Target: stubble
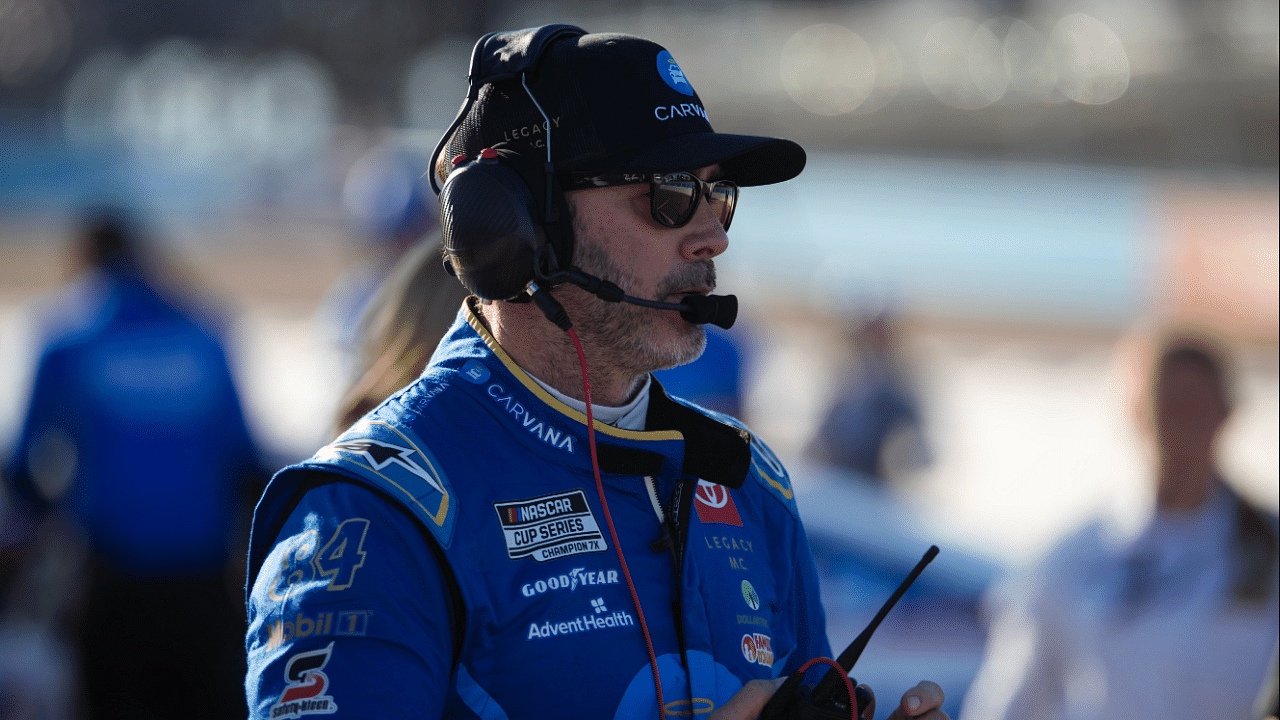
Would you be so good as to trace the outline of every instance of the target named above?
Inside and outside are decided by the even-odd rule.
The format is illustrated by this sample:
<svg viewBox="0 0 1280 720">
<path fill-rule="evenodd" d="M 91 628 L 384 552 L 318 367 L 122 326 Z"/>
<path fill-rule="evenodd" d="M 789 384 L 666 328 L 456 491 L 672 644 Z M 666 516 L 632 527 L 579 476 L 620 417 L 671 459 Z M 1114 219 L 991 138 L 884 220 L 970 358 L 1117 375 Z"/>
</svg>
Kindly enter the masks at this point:
<svg viewBox="0 0 1280 720">
<path fill-rule="evenodd" d="M 683 365 L 697 359 L 705 349 L 706 341 L 705 331 L 701 326 L 685 322 L 672 323 L 670 317 L 675 311 L 649 308 L 625 303 L 610 303 L 590 295 L 575 313 L 574 321 L 580 335 L 607 354 L 615 364 L 641 374 Z M 636 295 L 637 280 L 598 243 L 579 233 L 577 240 L 576 264 L 583 271 L 617 284 L 627 295 Z M 704 260 L 681 267 L 661 279 L 649 300 L 665 300 L 670 294 L 693 287 L 715 287 L 715 268 L 712 260 Z"/>
</svg>

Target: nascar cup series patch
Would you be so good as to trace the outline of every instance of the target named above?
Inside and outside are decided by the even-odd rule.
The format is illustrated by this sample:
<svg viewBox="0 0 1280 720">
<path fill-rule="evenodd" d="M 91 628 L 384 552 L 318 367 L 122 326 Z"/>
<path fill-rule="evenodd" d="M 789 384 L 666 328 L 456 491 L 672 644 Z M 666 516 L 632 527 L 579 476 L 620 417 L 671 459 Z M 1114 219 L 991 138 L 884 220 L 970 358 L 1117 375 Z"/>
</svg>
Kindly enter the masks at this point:
<svg viewBox="0 0 1280 720">
<path fill-rule="evenodd" d="M 516 501 L 493 503 L 504 534 L 509 557 L 513 560 L 532 557 L 539 563 L 578 554 L 608 551 L 609 548 L 583 491 L 579 489 L 571 491 Z"/>
<path fill-rule="evenodd" d="M 423 442 L 407 429 L 379 421 L 358 424 L 316 454 L 314 460 L 329 462 L 351 471 L 405 503 L 424 522 L 444 548 L 450 547 L 456 513 L 451 512 L 452 494 L 450 485 L 438 461 Z"/>
</svg>

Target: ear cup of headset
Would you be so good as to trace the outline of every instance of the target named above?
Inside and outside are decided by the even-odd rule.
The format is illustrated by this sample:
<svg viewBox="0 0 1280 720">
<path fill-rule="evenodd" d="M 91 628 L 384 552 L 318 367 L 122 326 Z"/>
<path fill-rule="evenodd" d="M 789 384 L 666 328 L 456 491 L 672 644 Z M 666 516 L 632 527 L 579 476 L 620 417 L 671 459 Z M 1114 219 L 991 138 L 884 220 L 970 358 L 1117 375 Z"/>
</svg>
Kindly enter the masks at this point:
<svg viewBox="0 0 1280 720">
<path fill-rule="evenodd" d="M 449 175 L 440 194 L 443 246 L 455 274 L 467 289 L 479 297 L 490 300 L 505 300 L 519 296 L 534 277 L 535 253 L 546 244 L 546 233 L 534 219 L 537 215 L 534 197 L 526 183 L 517 172 L 495 159 L 480 159 L 457 167 Z"/>
<path fill-rule="evenodd" d="M 482 298 L 494 300 L 528 299 L 524 292 L 529 282 L 536 277 L 550 285 L 558 284 L 559 279 L 546 280 L 545 274 L 558 270 L 559 264 L 573 257 L 574 241 L 570 212 L 564 195 L 553 175 L 549 180 L 541 165 L 499 146 L 482 154 L 482 158 L 454 167 L 440 193 L 442 236 L 447 262 L 453 272 L 471 292 Z M 544 205 L 548 191 L 551 196 L 549 213 Z M 542 274 L 535 275 L 536 262 L 542 262 Z"/>
<path fill-rule="evenodd" d="M 574 240 L 567 202 L 555 179 L 548 138 L 546 163 L 536 164 L 498 146 L 483 152 L 481 158 L 452 170 L 442 188 L 437 188 L 436 164 L 477 100 L 481 88 L 490 83 L 513 82 L 533 70 L 549 46 L 563 38 L 585 35 L 586 30 L 572 25 L 554 24 L 508 33 L 490 33 L 482 37 L 473 49 L 468 77 L 470 94 L 447 131 L 442 135 L 431 157 L 431 187 L 439 192 L 446 267 L 470 292 L 488 300 L 504 300 L 522 297 L 529 282 L 535 278 L 535 262 L 543 261 L 545 271 L 556 271 L 557 259 L 572 262 Z M 538 201 L 545 203 L 543 212 L 538 212 Z M 530 98 L 541 113 L 541 108 L 530 93 Z M 542 114 L 549 134 L 551 125 Z"/>
</svg>

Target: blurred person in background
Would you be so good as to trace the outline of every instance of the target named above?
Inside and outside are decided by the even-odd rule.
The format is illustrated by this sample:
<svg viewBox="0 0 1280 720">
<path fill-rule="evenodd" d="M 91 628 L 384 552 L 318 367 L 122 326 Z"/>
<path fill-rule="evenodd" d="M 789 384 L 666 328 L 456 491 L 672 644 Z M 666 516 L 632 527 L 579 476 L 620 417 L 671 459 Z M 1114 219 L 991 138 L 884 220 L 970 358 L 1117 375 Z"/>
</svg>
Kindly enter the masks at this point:
<svg viewBox="0 0 1280 720">
<path fill-rule="evenodd" d="M 6 483 L 0 483 L 0 720 L 71 720 L 77 716 L 80 700 L 76 662 L 69 631 L 74 626 L 73 615 L 79 610 L 78 595 L 84 564 L 83 545 L 77 532 L 62 522 L 37 523 L 30 510 L 13 501 Z"/>
<path fill-rule="evenodd" d="M 45 527 L 69 525 L 76 529 L 52 534 L 62 546 L 73 534 L 84 538 L 87 560 L 78 570 L 83 603 L 73 629 L 86 708 L 89 718 L 232 717 L 244 714 L 241 685 L 244 660 L 238 641 L 245 619 L 234 598 L 247 534 L 248 512 L 265 476 L 244 418 L 215 317 L 189 308 L 196 301 L 178 288 L 143 237 L 141 225 L 123 209 L 96 208 L 87 212 L 75 247 L 80 274 L 58 297 L 49 315 L 24 424 L 6 475 L 14 502 Z"/>
<path fill-rule="evenodd" d="M 1197 335 L 1177 334 L 1161 346 L 1149 379 L 1144 418 L 1155 452 L 1155 508 L 1142 530 L 1129 540 L 1117 537 L 1100 522 L 1091 523 L 1060 544 L 1027 573 L 1011 578 L 993 592 L 989 644 L 983 666 L 966 698 L 961 716 L 977 720 L 1154 717 L 1175 719 L 1253 717 L 1253 706 L 1270 661 L 1279 624 L 1276 520 L 1243 500 L 1222 477 L 1214 461 L 1215 440 L 1232 409 L 1229 368 L 1222 344 Z"/>
<path fill-rule="evenodd" d="M 877 485 L 881 485 L 929 463 L 931 458 L 923 433 L 919 404 L 910 380 L 901 366 L 893 318 L 883 312 L 844 334 L 855 360 L 855 367 L 844 379 L 805 452 L 811 458 L 846 470 Z"/>
<path fill-rule="evenodd" d="M 472 292 L 424 372 L 307 461 L 278 473 L 257 507 L 250 549 L 247 693 L 253 718 L 340 712 L 360 717 L 590 717 L 626 719 L 697 714 L 721 720 L 756 717 L 783 675 L 830 651 L 811 553 L 784 470 L 764 444 L 734 419 L 708 414 L 667 395 L 649 372 L 691 361 L 703 350 L 704 331 L 681 311 L 699 305 L 718 318 L 713 259 L 724 251 L 738 187 L 783 182 L 802 171 L 805 151 L 788 140 L 714 133 L 690 84 L 668 51 L 642 38 L 550 26 L 483 37 L 472 58 L 473 93 L 440 145 L 441 215 L 452 268 Z M 941 688 L 924 681 L 904 694 L 889 717 L 944 720 Z M 607 302 L 584 288 L 602 277 L 665 309 Z M 539 272 L 571 271 L 562 282 L 532 283 Z"/>
<path fill-rule="evenodd" d="M 339 353 L 346 381 L 355 380 L 366 368 L 361 365 L 363 352 L 361 324 L 375 295 L 405 254 L 438 228 L 437 204 L 422 185 L 422 170 L 410 155 L 388 141 L 376 145 L 359 157 L 348 171 L 343 187 L 342 200 L 352 221 L 356 240 L 357 260 L 336 279 L 327 290 L 316 311 L 315 321 L 322 338 Z"/>
<path fill-rule="evenodd" d="M 1273 648 L 1270 664 L 1262 686 L 1256 699 L 1254 708 L 1255 716 L 1261 720 L 1277 720 L 1280 716 L 1280 640 Z"/>
<path fill-rule="evenodd" d="M 459 307 L 467 295 L 466 289 L 445 271 L 439 233 L 434 234 L 409 250 L 393 270 L 369 304 L 359 326 L 359 359 L 356 378 L 339 404 L 333 437 L 345 430 L 395 392 L 409 384 L 421 374 L 440 341 L 454 321 Z"/>
</svg>

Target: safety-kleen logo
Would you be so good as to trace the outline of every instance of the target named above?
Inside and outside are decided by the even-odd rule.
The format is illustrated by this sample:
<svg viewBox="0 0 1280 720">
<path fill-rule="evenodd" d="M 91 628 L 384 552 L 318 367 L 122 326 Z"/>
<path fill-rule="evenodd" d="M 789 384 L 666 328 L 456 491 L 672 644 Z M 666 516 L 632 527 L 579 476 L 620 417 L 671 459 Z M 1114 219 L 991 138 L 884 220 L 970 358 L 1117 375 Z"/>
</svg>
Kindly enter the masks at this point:
<svg viewBox="0 0 1280 720">
<path fill-rule="evenodd" d="M 286 685 L 278 702 L 270 708 L 270 718 L 294 718 L 308 715 L 336 713 L 338 707 L 332 696 L 325 694 L 329 683 L 327 675 L 322 671 L 331 657 L 334 643 L 330 642 L 328 646 L 320 650 L 299 653 L 294 655 L 288 660 L 285 670 Z"/>
</svg>

